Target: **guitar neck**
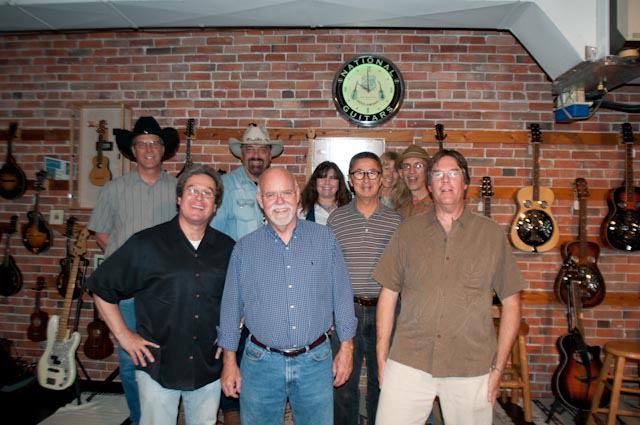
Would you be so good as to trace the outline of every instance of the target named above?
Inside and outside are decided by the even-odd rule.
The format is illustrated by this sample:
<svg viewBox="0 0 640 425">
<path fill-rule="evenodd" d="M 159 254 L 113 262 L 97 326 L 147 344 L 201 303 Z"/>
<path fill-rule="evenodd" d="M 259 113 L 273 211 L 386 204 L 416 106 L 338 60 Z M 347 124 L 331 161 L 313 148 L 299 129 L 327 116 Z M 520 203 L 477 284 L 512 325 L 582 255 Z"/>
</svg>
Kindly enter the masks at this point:
<svg viewBox="0 0 640 425">
<path fill-rule="evenodd" d="M 588 253 L 587 246 L 587 217 L 586 213 L 587 203 L 586 198 L 579 198 L 579 220 L 578 237 L 581 257 L 586 257 Z"/>
<path fill-rule="evenodd" d="M 63 312 L 61 318 L 56 338 L 57 341 L 63 341 L 66 335 L 69 319 L 71 306 L 73 298 L 73 294 L 80 260 L 80 256 L 75 255 L 73 259 L 72 265 L 70 270 L 63 308 Z"/>
<path fill-rule="evenodd" d="M 625 176 L 625 185 L 626 203 L 628 209 L 635 209 L 635 199 L 634 184 L 633 177 L 634 179 L 633 162 L 633 143 L 626 143 Z"/>
<path fill-rule="evenodd" d="M 17 131 L 17 123 L 11 123 L 10 126 L 8 134 L 7 143 L 6 163 L 7 163 L 11 162 L 13 157 L 12 154 L 12 143 L 14 138 Z"/>
<path fill-rule="evenodd" d="M 485 216 L 489 218 L 491 218 L 491 197 L 489 196 L 484 196 L 483 199 L 483 211 Z"/>
<path fill-rule="evenodd" d="M 9 266 L 10 250 L 10 234 L 7 234 L 7 236 L 5 242 L 4 256 L 3 261 L 3 265 L 5 268 Z"/>
<path fill-rule="evenodd" d="M 186 163 L 191 163 L 192 159 L 191 158 L 191 151 L 190 153 L 191 147 L 191 137 L 188 137 L 186 143 Z"/>
<path fill-rule="evenodd" d="M 539 143 L 533 143 L 533 157 L 532 176 L 533 198 L 534 201 L 538 201 L 540 199 L 539 182 L 539 158 L 540 152 Z"/>
</svg>

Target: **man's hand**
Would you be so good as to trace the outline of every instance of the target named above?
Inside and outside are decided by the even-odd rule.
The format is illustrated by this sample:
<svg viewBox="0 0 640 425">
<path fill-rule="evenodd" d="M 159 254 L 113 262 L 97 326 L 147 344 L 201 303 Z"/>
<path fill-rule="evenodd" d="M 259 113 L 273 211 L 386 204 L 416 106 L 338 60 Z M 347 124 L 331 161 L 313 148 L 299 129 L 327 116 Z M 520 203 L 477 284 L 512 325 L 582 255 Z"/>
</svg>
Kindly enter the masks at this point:
<svg viewBox="0 0 640 425">
<path fill-rule="evenodd" d="M 500 369 L 494 369 L 489 373 L 488 388 L 487 399 L 491 404 L 493 408 L 495 408 L 496 400 L 498 395 L 502 372 Z"/>
<path fill-rule="evenodd" d="M 222 389 L 224 393 L 227 397 L 238 398 L 241 390 L 241 382 L 242 380 L 240 370 L 237 364 L 236 357 L 236 352 L 233 352 L 224 350 L 223 359 L 223 368 L 220 380 Z"/>
<path fill-rule="evenodd" d="M 117 336 L 117 338 L 121 346 L 130 356 L 135 365 L 140 365 L 145 368 L 147 364 L 146 359 L 150 362 L 155 362 L 155 359 L 147 347 L 159 348 L 159 345 L 146 340 L 139 335 L 125 328 L 121 335 Z"/>
<path fill-rule="evenodd" d="M 341 342 L 340 348 L 334 359 L 332 367 L 332 371 L 334 379 L 333 386 L 338 387 L 347 382 L 353 370 L 353 340 L 346 341 Z"/>
</svg>

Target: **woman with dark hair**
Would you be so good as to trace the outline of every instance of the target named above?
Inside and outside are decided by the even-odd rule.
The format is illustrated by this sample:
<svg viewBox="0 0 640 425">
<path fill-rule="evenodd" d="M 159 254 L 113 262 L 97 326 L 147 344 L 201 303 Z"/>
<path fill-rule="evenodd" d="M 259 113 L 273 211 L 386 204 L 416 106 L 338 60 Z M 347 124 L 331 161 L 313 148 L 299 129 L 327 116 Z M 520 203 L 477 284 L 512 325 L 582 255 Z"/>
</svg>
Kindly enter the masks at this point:
<svg viewBox="0 0 640 425">
<path fill-rule="evenodd" d="M 299 217 L 325 225 L 329 214 L 335 209 L 350 202 L 352 196 L 346 186 L 343 173 L 335 163 L 328 161 L 324 161 L 317 166 L 306 185 L 301 194 Z"/>
</svg>

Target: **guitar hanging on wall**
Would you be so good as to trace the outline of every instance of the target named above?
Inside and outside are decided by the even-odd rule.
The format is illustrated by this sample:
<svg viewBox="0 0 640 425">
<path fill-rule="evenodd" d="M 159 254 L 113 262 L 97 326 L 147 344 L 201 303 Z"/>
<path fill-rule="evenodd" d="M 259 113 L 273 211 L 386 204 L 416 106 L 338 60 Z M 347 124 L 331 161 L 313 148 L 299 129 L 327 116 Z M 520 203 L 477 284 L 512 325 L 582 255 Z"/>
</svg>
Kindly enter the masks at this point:
<svg viewBox="0 0 640 425">
<path fill-rule="evenodd" d="M 491 177 L 487 176 L 483 176 L 481 184 L 481 189 L 482 207 L 483 215 L 488 218 L 491 218 L 491 200 L 493 193 Z M 501 302 L 495 291 L 492 290 L 493 295 L 492 304 L 495 305 L 500 305 Z"/>
<path fill-rule="evenodd" d="M 77 375 L 75 359 L 75 354 L 80 342 L 80 335 L 78 331 L 71 332 L 68 328 L 70 311 L 73 300 L 72 296 L 81 257 L 86 253 L 86 245 L 89 232 L 85 227 L 80 232 L 72 250 L 73 261 L 69 278 L 61 317 L 54 315 L 50 318 L 47 329 L 47 344 L 44 353 L 38 363 L 38 381 L 42 387 L 54 390 L 64 390 L 73 384 Z"/>
<path fill-rule="evenodd" d="M 444 125 L 440 124 L 436 124 L 435 126 L 436 136 L 435 135 L 437 142 L 438 140 L 439 151 L 442 151 L 444 148 L 443 143 L 447 136 L 444 132 Z"/>
<path fill-rule="evenodd" d="M 13 140 L 16 136 L 18 124 L 16 123 L 10 123 L 7 139 L 7 150 L 5 163 L 0 170 L 0 196 L 6 199 L 13 199 L 21 197 L 25 193 L 27 180 L 25 174 L 22 169 L 18 166 L 16 161 L 12 154 L 12 144 Z"/>
<path fill-rule="evenodd" d="M 49 318 L 48 314 L 41 309 L 41 293 L 45 285 L 45 277 L 38 277 L 35 289 L 36 293 L 35 300 L 35 309 L 30 318 L 30 324 L 27 331 L 27 336 L 29 340 L 36 342 L 42 341 L 46 339 L 46 331 Z"/>
<path fill-rule="evenodd" d="M 182 174 L 188 169 L 193 166 L 193 162 L 191 156 L 191 144 L 194 137 L 194 127 L 195 119 L 191 118 L 187 120 L 185 135 L 187 136 L 186 147 L 186 154 L 185 163 L 182 168 L 180 172 L 175 176 L 178 177 Z"/>
<path fill-rule="evenodd" d="M 559 233 L 555 219 L 552 214 L 550 207 L 554 200 L 554 195 L 551 189 L 539 185 L 539 164 L 541 137 L 538 124 L 532 123 L 530 131 L 533 151 L 532 186 L 524 187 L 518 190 L 517 195 L 518 212 L 512 225 L 510 234 L 512 243 L 517 249 L 528 252 L 543 252 L 548 251 L 555 247 L 559 239 Z"/>
<path fill-rule="evenodd" d="M 107 125 L 105 120 L 100 120 L 98 128 L 96 131 L 98 134 L 98 140 L 96 143 L 96 149 L 97 155 L 92 159 L 93 167 L 89 174 L 89 178 L 92 184 L 96 186 L 103 186 L 112 179 L 112 174 L 109 168 L 109 159 L 103 153 L 104 148 L 107 143 L 105 136 L 107 131 L 106 126 Z"/>
<path fill-rule="evenodd" d="M 61 270 L 56 280 L 56 287 L 61 297 L 65 298 L 67 285 L 73 261 L 72 250 L 74 240 L 73 238 L 75 225 L 77 221 L 76 217 L 72 216 L 67 219 L 65 237 L 67 241 L 66 246 L 66 257 L 60 260 L 60 264 Z M 82 293 L 82 287 L 81 283 L 84 278 L 84 273 L 88 264 L 88 260 L 81 256 L 80 263 L 80 267 L 77 273 L 76 282 L 74 288 L 73 299 L 77 299 Z"/>
<path fill-rule="evenodd" d="M 28 219 L 28 223 L 24 225 L 22 230 L 23 244 L 28 250 L 35 254 L 39 254 L 49 249 L 53 242 L 53 234 L 39 210 L 39 201 L 40 193 L 44 188 L 44 181 L 47 173 L 43 170 L 39 170 L 36 175 L 36 180 L 33 185 L 36 191 L 34 210 L 27 213 Z"/>
<path fill-rule="evenodd" d="M 89 358 L 95 360 L 101 360 L 110 356 L 114 351 L 114 345 L 110 338 L 110 332 L 108 327 L 104 321 L 100 319 L 96 306 L 94 303 L 93 312 L 93 321 L 87 325 L 87 334 L 88 336 L 83 346 L 85 355 Z"/>
<path fill-rule="evenodd" d="M 601 238 L 606 245 L 612 248 L 624 251 L 635 251 L 640 249 L 640 187 L 634 186 L 633 155 L 634 137 L 631 124 L 625 122 L 622 126 L 623 141 L 626 150 L 624 186 L 610 190 L 607 200 L 609 211 L 601 226 Z"/>
<path fill-rule="evenodd" d="M 3 262 L 0 266 L 0 295 L 7 296 L 13 295 L 19 292 L 23 284 L 22 274 L 10 252 L 10 236 L 16 232 L 18 217 L 19 216 L 15 215 L 11 217 L 6 233 L 5 246 Z"/>
<path fill-rule="evenodd" d="M 576 178 L 575 185 L 579 203 L 579 222 L 578 239 L 563 245 L 561 251 L 564 262 L 571 261 L 575 263 L 574 278 L 580 286 L 581 301 L 582 307 L 589 308 L 599 305 L 604 299 L 606 292 L 604 279 L 598 267 L 597 262 L 600 252 L 598 244 L 587 240 L 587 200 L 590 195 L 588 190 L 587 181 L 583 178 Z M 562 267 L 557 276 L 554 283 L 554 291 L 558 299 L 564 303 L 568 303 L 567 284 L 568 276 L 566 267 Z"/>
</svg>

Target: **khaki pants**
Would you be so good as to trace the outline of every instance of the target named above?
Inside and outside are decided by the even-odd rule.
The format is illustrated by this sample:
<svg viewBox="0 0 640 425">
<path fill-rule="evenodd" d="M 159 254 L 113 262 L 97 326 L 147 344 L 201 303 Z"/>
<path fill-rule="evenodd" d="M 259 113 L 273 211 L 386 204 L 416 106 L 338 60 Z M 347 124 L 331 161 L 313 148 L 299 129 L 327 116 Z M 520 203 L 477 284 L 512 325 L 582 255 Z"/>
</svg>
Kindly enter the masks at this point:
<svg viewBox="0 0 640 425">
<path fill-rule="evenodd" d="M 487 399 L 488 374 L 476 377 L 463 377 L 435 378 L 430 374 L 388 359 L 385 366 L 376 420 L 376 425 L 424 425 L 431 411 L 435 396 L 439 397 L 444 419 L 446 425 L 492 425 L 493 408 Z"/>
</svg>

